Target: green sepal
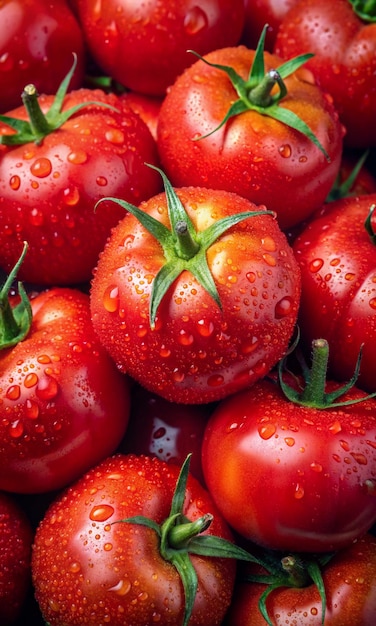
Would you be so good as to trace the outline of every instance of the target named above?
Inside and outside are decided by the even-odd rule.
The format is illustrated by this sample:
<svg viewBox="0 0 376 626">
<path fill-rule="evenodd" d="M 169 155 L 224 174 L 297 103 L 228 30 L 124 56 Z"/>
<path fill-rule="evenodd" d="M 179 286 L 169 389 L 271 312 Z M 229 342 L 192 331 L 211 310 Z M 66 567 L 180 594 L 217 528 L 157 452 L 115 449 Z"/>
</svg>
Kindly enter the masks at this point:
<svg viewBox="0 0 376 626">
<path fill-rule="evenodd" d="M 61 83 L 54 98 L 53 102 L 49 110 L 45 114 L 41 109 L 38 100 L 38 94 L 34 85 L 30 84 L 25 87 L 21 97 L 29 117 L 29 121 L 16 119 L 8 115 L 0 115 L 0 121 L 15 130 L 16 134 L 6 135 L 0 135 L 0 144 L 9 146 L 16 145 L 22 145 L 26 143 L 33 142 L 39 145 L 47 135 L 53 132 L 59 128 L 71 117 L 80 110 L 90 105 L 95 105 L 117 111 L 115 107 L 107 103 L 95 101 L 89 101 L 80 103 L 63 112 L 62 109 L 63 103 L 77 63 L 77 56 L 73 52 L 73 63 L 71 68 Z"/>
<path fill-rule="evenodd" d="M 13 347 L 25 338 L 29 332 L 31 325 L 33 316 L 30 302 L 22 283 L 19 281 L 17 286 L 20 301 L 15 307 L 11 307 L 9 300 L 9 292 L 27 252 L 28 245 L 25 241 L 23 250 L 19 259 L 1 288 L 0 293 L 0 350 Z"/>
<path fill-rule="evenodd" d="M 349 0 L 355 13 L 365 22 L 376 22 L 376 0 Z"/>
<path fill-rule="evenodd" d="M 345 197 L 353 196 L 356 194 L 350 192 L 350 191 L 356 180 L 356 179 L 368 156 L 370 151 L 366 150 L 358 160 L 348 177 L 341 183 L 341 172 L 339 172 L 330 192 L 329 193 L 326 199 L 327 203 L 338 200 Z"/>
<path fill-rule="evenodd" d="M 202 232 L 196 230 L 176 192 L 169 180 L 162 170 L 152 164 L 145 164 L 155 170 L 162 176 L 167 201 L 168 213 L 171 229 L 168 228 L 158 220 L 141 209 L 122 199 L 111 197 L 103 197 L 96 203 L 95 210 L 101 202 L 108 201 L 115 202 L 138 219 L 142 225 L 161 245 L 166 261 L 155 277 L 152 284 L 149 308 L 150 327 L 154 328 L 158 308 L 164 296 L 173 283 L 184 270 L 189 271 L 214 300 L 221 310 L 221 304 L 219 294 L 207 261 L 207 250 L 219 237 L 233 226 L 244 220 L 257 215 L 269 215 L 275 218 L 275 213 L 267 210 L 248 211 L 224 217 L 215 222 Z M 184 235 L 181 234 L 181 224 L 185 226 Z"/>
</svg>

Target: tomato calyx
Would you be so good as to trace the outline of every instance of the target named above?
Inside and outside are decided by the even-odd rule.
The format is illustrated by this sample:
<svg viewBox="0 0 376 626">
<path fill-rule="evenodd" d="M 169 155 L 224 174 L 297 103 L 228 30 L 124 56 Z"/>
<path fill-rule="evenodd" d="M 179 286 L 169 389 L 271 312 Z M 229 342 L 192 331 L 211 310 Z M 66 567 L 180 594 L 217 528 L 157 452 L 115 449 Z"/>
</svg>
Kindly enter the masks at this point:
<svg viewBox="0 0 376 626">
<path fill-rule="evenodd" d="M 359 375 L 362 355 L 362 345 L 359 353 L 353 375 L 349 381 L 332 392 L 326 392 L 326 380 L 329 356 L 329 345 L 326 339 L 321 338 L 313 340 L 312 345 L 312 359 L 311 368 L 309 368 L 304 358 L 300 352 L 297 352 L 297 358 L 302 369 L 304 381 L 303 387 L 299 384 L 300 391 L 287 384 L 284 380 L 283 375 L 286 369 L 285 365 L 288 354 L 296 347 L 299 339 L 297 338 L 292 348 L 279 363 L 277 368 L 279 384 L 284 394 L 288 400 L 297 404 L 318 409 L 325 409 L 352 405 L 367 400 L 376 396 L 376 392 L 372 393 L 360 398 L 355 398 L 348 400 L 339 400 L 339 398 L 349 391 L 355 385 Z"/>
<path fill-rule="evenodd" d="M 306 123 L 294 112 L 278 105 L 288 92 L 284 80 L 315 55 L 311 53 L 302 54 L 281 64 L 278 68 L 265 72 L 264 54 L 265 40 L 268 25 L 266 24 L 263 29 L 256 49 L 255 54 L 248 78 L 246 81 L 230 66 L 212 63 L 194 51 L 188 50 L 208 65 L 226 73 L 239 97 L 230 107 L 220 124 L 207 134 L 199 136 L 194 140 L 201 140 L 211 135 L 224 125 L 230 118 L 251 110 L 270 117 L 303 134 L 319 148 L 329 163 L 330 158 L 324 147 Z M 279 87 L 277 93 L 272 93 L 275 86 Z"/>
<path fill-rule="evenodd" d="M 306 555 L 292 554 L 281 557 L 279 553 L 268 551 L 263 556 L 264 563 L 263 567 L 269 573 L 265 574 L 247 574 L 242 578 L 246 582 L 266 584 L 267 588 L 261 595 L 259 601 L 259 608 L 260 612 L 269 626 L 274 626 L 269 616 L 266 605 L 268 596 L 275 590 L 283 587 L 298 588 L 306 587 L 314 583 L 320 595 L 322 608 L 322 617 L 321 621 L 324 625 L 327 602 L 325 588 L 322 576 L 322 569 L 330 560 L 334 555 L 334 553 L 321 554 L 317 557 L 313 556 L 307 559 Z"/>
<path fill-rule="evenodd" d="M 28 249 L 28 244 L 24 242 L 23 250 L 19 259 L 0 290 L 0 350 L 12 347 L 17 344 L 25 338 L 29 332 L 32 320 L 32 311 L 29 299 L 22 283 L 18 281 L 18 293 L 20 301 L 16 306 L 12 307 L 9 300 L 9 292 Z"/>
<path fill-rule="evenodd" d="M 360 157 L 353 168 L 348 177 L 341 183 L 341 172 L 339 172 L 331 190 L 330 191 L 326 199 L 326 203 L 339 200 L 339 199 L 356 195 L 355 192 L 351 193 L 350 191 L 354 184 L 369 154 L 369 150 L 366 150 Z"/>
<path fill-rule="evenodd" d="M 69 85 L 77 64 L 77 55 L 73 53 L 74 58 L 72 66 L 70 70 L 61 83 L 57 91 L 50 109 L 45 114 L 42 110 L 38 101 L 39 95 L 36 88 L 33 84 L 26 85 L 21 95 L 22 101 L 26 109 L 30 121 L 23 120 L 6 115 L 0 115 L 0 121 L 16 131 L 14 134 L 6 134 L 0 135 L 0 143 L 7 146 L 18 145 L 33 142 L 38 145 L 42 143 L 43 139 L 49 134 L 60 128 L 66 121 L 81 109 L 90 105 L 95 105 L 116 110 L 113 106 L 103 102 L 91 101 L 82 102 L 65 111 L 62 111 L 63 102 L 68 90 Z"/>
<path fill-rule="evenodd" d="M 354 11 L 363 21 L 370 22 L 376 22 L 376 0 L 349 0 L 350 4 L 351 4 Z"/>
<path fill-rule="evenodd" d="M 211 272 L 208 265 L 206 254 L 209 247 L 225 232 L 238 223 L 253 216 L 260 215 L 270 215 L 275 219 L 275 214 L 271 211 L 264 209 L 257 211 L 248 211 L 227 216 L 218 220 L 201 232 L 196 230 L 183 205 L 167 177 L 162 170 L 152 164 L 145 164 L 159 172 L 163 180 L 167 203 L 169 220 L 171 225 L 171 230 L 159 221 L 139 208 L 121 199 L 110 197 L 101 198 L 97 203 L 95 209 L 101 201 L 112 201 L 118 204 L 138 219 L 142 225 L 162 246 L 166 261 L 153 280 L 149 307 L 150 327 L 154 329 L 158 308 L 168 289 L 184 270 L 188 270 L 209 294 L 221 310 L 221 301 Z"/>
<path fill-rule="evenodd" d="M 159 551 L 162 558 L 172 564 L 178 572 L 182 581 L 185 597 L 185 608 L 182 626 L 187 626 L 191 616 L 198 586 L 197 574 L 189 555 L 193 554 L 207 557 L 236 559 L 256 563 L 262 565 L 260 561 L 240 547 L 223 538 L 208 534 L 202 534 L 210 525 L 213 519 L 213 515 L 208 513 L 193 521 L 189 520 L 183 513 L 183 509 L 185 498 L 191 454 L 188 454 L 180 470 L 171 504 L 170 514 L 162 524 L 158 524 L 153 520 L 144 516 L 135 516 L 118 520 L 111 524 L 124 523 L 135 524 L 147 527 L 155 531 L 159 538 Z"/>
</svg>

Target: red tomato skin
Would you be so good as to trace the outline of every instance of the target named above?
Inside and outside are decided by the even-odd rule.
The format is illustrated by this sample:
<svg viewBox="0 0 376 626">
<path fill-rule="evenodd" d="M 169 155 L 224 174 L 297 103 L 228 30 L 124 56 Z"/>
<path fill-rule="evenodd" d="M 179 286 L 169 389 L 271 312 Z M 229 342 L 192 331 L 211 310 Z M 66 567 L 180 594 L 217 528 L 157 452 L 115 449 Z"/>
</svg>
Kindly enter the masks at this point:
<svg viewBox="0 0 376 626">
<path fill-rule="evenodd" d="M 27 517 L 12 495 L 0 491 L 0 613 L 2 626 L 9 626 L 14 623 L 19 616 L 31 584 L 31 550 L 33 538 L 33 530 Z"/>
<path fill-rule="evenodd" d="M 376 437 L 375 400 L 368 400 L 351 406 L 321 410 L 296 405 L 287 400 L 275 384 L 264 379 L 251 388 L 223 401 L 211 415 L 204 436 L 202 447 L 202 461 L 206 484 L 224 517 L 235 530 L 249 540 L 272 549 L 297 552 L 324 552 L 343 548 L 370 529 L 376 518 L 376 502 L 373 494 L 376 481 Z M 356 390 L 342 399 L 366 396 L 364 392 Z"/>
<path fill-rule="evenodd" d="M 107 195 L 123 198 L 133 203 L 138 203 L 161 190 L 161 178 L 154 170 L 145 167 L 145 161 L 158 166 L 159 160 L 155 143 L 145 123 L 115 95 L 107 95 L 100 90 L 79 89 L 68 94 L 64 100 L 63 111 L 80 103 L 96 101 L 110 106 L 117 110 L 99 105 L 89 105 L 74 115 L 58 130 L 47 135 L 39 146 L 34 143 L 11 147 L 0 146 L 0 221 L 2 225 L 0 233 L 0 266 L 9 272 L 19 258 L 25 239 L 29 244 L 29 249 L 19 273 L 19 278 L 34 284 L 53 286 L 70 286 L 89 281 L 101 250 L 111 229 L 124 216 L 124 210 L 112 203 L 93 210 L 97 201 Z M 53 96 L 38 99 L 44 112 L 51 106 Z M 21 107 L 8 114 L 25 120 L 25 109 Z M 2 124 L 0 131 L 9 133 L 9 128 Z"/>
<path fill-rule="evenodd" d="M 154 624 L 175 625 L 182 623 L 184 604 L 182 583 L 174 566 L 160 557 L 157 534 L 152 530 L 126 523 L 112 523 L 134 515 L 145 515 L 160 524 L 169 515 L 172 497 L 179 470 L 178 466 L 169 465 L 158 459 L 132 455 L 116 455 L 92 469 L 52 504 L 36 531 L 32 560 L 32 572 L 36 597 L 45 620 L 52 626 L 78 626 L 85 620 L 88 625 L 96 626 L 109 620 L 113 626 Z M 215 559 L 191 555 L 198 577 L 198 591 L 189 625 L 219 626 L 230 603 L 235 575 L 235 562 L 231 559 Z M 232 536 L 205 489 L 191 476 L 188 481 L 184 513 L 192 521 L 211 510 L 215 518 L 207 531 L 231 540 Z M 48 538 L 56 538 L 57 545 L 49 543 Z"/>
<path fill-rule="evenodd" d="M 242 43 L 252 49 L 256 49 L 260 35 L 266 23 L 268 26 L 265 39 L 265 49 L 272 53 L 279 26 L 289 9 L 296 4 L 300 0 L 245 0 L 245 23 L 242 38 Z"/>
<path fill-rule="evenodd" d="M 331 94 L 341 120 L 347 130 L 344 141 L 346 145 L 358 148 L 365 148 L 376 145 L 376 130 L 374 122 L 374 112 L 376 105 L 376 23 L 364 23 L 356 14 L 349 0 L 337 0 L 330 2 L 323 0 L 305 0 L 297 3 L 286 15 L 279 27 L 274 48 L 274 52 L 284 58 L 290 58 L 306 52 L 314 53 L 314 57 L 308 61 L 306 67 L 311 70 L 321 88 Z"/>
<path fill-rule="evenodd" d="M 336 554 L 324 568 L 322 572 L 327 602 L 324 626 L 373 626 L 376 612 L 376 539 L 371 535 L 367 534 Z M 317 588 L 314 584 L 303 588 L 280 588 L 272 592 L 267 600 L 266 605 L 269 616 L 275 626 L 321 626 L 322 622 L 322 609 L 321 600 Z M 232 604 L 224 622 L 224 626 L 265 626 L 266 623 L 258 608 L 258 600 L 267 587 L 257 583 L 240 583 L 235 587 Z"/>
<path fill-rule="evenodd" d="M 0 9 L 0 112 L 5 113 L 19 106 L 21 102 L 21 94 L 25 86 L 30 83 L 36 86 L 39 93 L 50 94 L 55 93 L 60 83 L 71 68 L 73 61 L 73 53 L 77 54 L 77 63 L 70 87 L 76 89 L 82 86 L 85 68 L 85 50 L 83 34 L 76 18 L 64 0 L 3 0 Z"/>
<path fill-rule="evenodd" d="M 302 272 L 302 293 L 299 316 L 301 333 L 307 348 L 315 337 L 326 338 L 330 346 L 330 357 L 329 364 L 332 376 L 340 380 L 349 380 L 353 374 L 360 349 L 363 343 L 361 368 L 357 383 L 361 387 L 370 392 L 376 391 L 375 369 L 376 329 L 375 303 L 376 293 L 376 248 L 365 229 L 364 224 L 372 204 L 376 204 L 376 193 L 342 199 L 324 206 L 314 217 L 294 242 L 294 252 Z M 374 231 L 376 228 L 376 221 L 374 217 L 372 221 Z"/>
<path fill-rule="evenodd" d="M 163 96 L 167 89 L 184 69 L 194 62 L 195 57 L 186 51 L 192 49 L 201 54 L 220 47 L 237 44 L 242 33 L 245 10 L 243 0 L 165 0 L 161 3 L 151 0 L 141 3 L 136 0 L 108 0 L 100 5 L 94 0 L 75 0 L 85 39 L 93 57 L 102 69 L 120 83 L 132 90 L 148 95 Z"/>
<path fill-rule="evenodd" d="M 129 415 L 129 393 L 128 380 L 116 370 L 115 365 L 100 344 L 91 326 L 88 296 L 75 289 L 57 288 L 41 293 L 32 300 L 33 320 L 29 335 L 20 343 L 1 352 L 0 397 L 1 412 L 0 435 L 0 489 L 20 493 L 41 493 L 62 488 L 94 464 L 114 451 L 124 435 Z"/>
<path fill-rule="evenodd" d="M 161 106 L 158 122 L 158 148 L 163 169 L 175 186 L 193 185 L 229 190 L 276 212 L 280 226 L 285 229 L 305 219 L 322 204 L 331 189 L 340 167 L 343 131 L 336 112 L 326 95 L 314 84 L 311 73 L 304 69 L 285 79 L 288 95 L 279 105 L 290 109 L 303 118 L 329 154 L 329 163 L 318 147 L 300 133 L 267 116 L 251 110 L 234 117 L 209 137 L 198 139 L 215 129 L 221 122 L 238 96 L 225 72 L 211 67 L 199 60 L 179 77 L 170 89 Z M 246 80 L 255 54 L 243 45 L 214 51 L 205 56 L 208 62 L 231 66 Z M 278 68 L 283 62 L 280 57 L 265 52 L 265 71 Z"/>
<path fill-rule="evenodd" d="M 172 402 L 199 404 L 212 402 L 249 385 L 267 373 L 285 351 L 295 324 L 300 292 L 300 277 L 292 251 L 274 218 L 269 215 L 253 216 L 221 236 L 207 251 L 208 264 L 212 271 L 223 310 L 188 271 L 183 271 L 165 295 L 159 307 L 154 330 L 150 329 L 149 302 L 153 278 L 165 262 L 162 247 L 129 213 L 114 230 L 99 260 L 91 286 L 91 308 L 93 325 L 101 341 L 121 370 L 127 372 L 143 386 Z M 201 188 L 179 188 L 176 192 L 197 229 L 202 230 L 218 219 L 232 213 L 258 209 L 245 199 L 231 193 Z M 165 194 L 158 194 L 140 207 L 168 226 L 168 216 Z"/>
</svg>

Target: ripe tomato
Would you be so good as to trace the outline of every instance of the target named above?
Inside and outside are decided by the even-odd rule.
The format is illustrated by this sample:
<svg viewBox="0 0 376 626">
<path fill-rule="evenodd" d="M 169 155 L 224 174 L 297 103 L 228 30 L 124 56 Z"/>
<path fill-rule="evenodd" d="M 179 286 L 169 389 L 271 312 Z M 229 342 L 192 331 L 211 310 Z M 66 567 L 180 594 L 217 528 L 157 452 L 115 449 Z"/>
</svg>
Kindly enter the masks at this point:
<svg viewBox="0 0 376 626">
<path fill-rule="evenodd" d="M 322 570 L 326 599 L 325 621 L 323 618 L 323 612 L 321 600 L 317 587 L 313 582 L 301 588 L 282 586 L 272 590 L 266 601 L 266 609 L 273 626 L 295 626 L 299 624 L 307 626 L 373 626 L 376 612 L 376 539 L 371 535 L 367 534 L 336 554 Z M 235 587 L 232 603 L 224 624 L 228 626 L 265 626 L 266 622 L 259 609 L 260 596 L 268 589 L 266 584 L 245 582 L 241 579 Z M 252 574 L 256 570 L 250 568 Z"/>
<path fill-rule="evenodd" d="M 374 4 L 345 0 L 301 0 L 286 14 L 279 27 L 273 52 L 286 59 L 305 52 L 315 53 L 313 57 L 308 61 L 307 66 L 312 72 L 319 86 L 331 95 L 341 120 L 346 129 L 345 144 L 355 147 L 367 147 L 376 145 L 376 127 L 374 123 L 374 113 L 376 106 L 376 29 Z M 369 16 L 364 14 L 369 10 Z"/>
<path fill-rule="evenodd" d="M 11 626 L 19 616 L 31 584 L 31 549 L 33 537 L 33 531 L 28 519 L 12 495 L 0 492 L 0 613 L 2 626 Z"/>
<path fill-rule="evenodd" d="M 240 38 L 244 22 L 244 0 L 164 0 L 163 2 L 130 0 L 107 0 L 99 3 L 95 0 L 74 0 L 87 45 L 93 57 L 102 70 L 122 84 L 132 90 L 150 95 L 164 95 L 166 90 L 183 70 L 193 62 L 193 57 L 187 53 L 187 49 L 194 49 L 203 54 L 220 47 L 228 45 L 236 45 Z"/>
<path fill-rule="evenodd" d="M 277 102 L 272 97 L 278 97 L 275 91 L 260 98 L 259 85 L 270 87 L 269 77 L 281 78 L 283 59 L 266 51 L 263 56 L 265 69 L 259 70 L 259 55 L 244 46 L 231 47 L 211 52 L 180 75 L 166 96 L 161 106 L 158 123 L 158 147 L 162 166 L 172 183 L 177 186 L 195 185 L 228 190 L 243 196 L 276 212 L 280 226 L 285 229 L 307 218 L 326 198 L 338 173 L 342 151 L 342 137 L 343 131 L 332 103 L 314 83 L 310 72 L 302 68 L 282 80 L 288 93 Z M 326 152 L 326 157 L 312 139 L 276 118 L 294 115 L 300 116 Z M 239 77 L 233 79 L 217 65 L 227 67 Z M 258 67 L 257 76 L 248 77 L 251 69 Z M 234 114 L 221 125 L 230 111 L 239 111 L 240 106 L 240 113 Z"/>
<path fill-rule="evenodd" d="M 300 310 L 300 327 L 302 336 L 308 348 L 314 337 L 323 337 L 330 343 L 330 367 L 333 377 L 342 380 L 349 379 L 353 373 L 360 349 L 363 344 L 361 368 L 358 380 L 358 385 L 369 391 L 376 391 L 375 366 L 376 332 L 376 318 L 375 314 L 376 300 L 376 253 L 375 238 L 366 230 L 365 223 L 371 208 L 376 202 L 376 193 L 346 198 L 325 205 L 300 234 L 294 243 L 294 251 L 302 272 L 302 294 Z M 372 214 L 370 224 L 373 234 L 376 230 L 376 214 Z"/>
<path fill-rule="evenodd" d="M 265 42 L 265 49 L 272 52 L 279 26 L 283 18 L 290 8 L 296 4 L 299 0 L 245 0 L 245 24 L 242 38 L 242 42 L 251 49 L 256 47 L 261 31 L 266 23 L 268 26 Z"/>
<path fill-rule="evenodd" d="M 277 384 L 264 378 L 252 387 L 221 402 L 211 415 L 204 436 L 202 448 L 202 461 L 206 484 L 224 517 L 235 530 L 248 539 L 272 549 L 308 552 L 327 552 L 348 546 L 353 540 L 370 529 L 376 518 L 376 399 L 364 399 L 366 393 L 354 387 L 341 397 L 341 402 L 363 398 L 363 402 L 336 407 L 316 408 L 314 402 L 304 405 L 288 399 Z M 337 383 L 328 383 L 326 391 L 331 392 L 340 388 Z"/>
<path fill-rule="evenodd" d="M 114 451 L 124 435 L 129 413 L 129 392 L 127 379 L 118 372 L 114 364 L 100 344 L 91 324 L 88 296 L 76 289 L 56 288 L 41 293 L 31 300 L 32 320 L 30 331 L 22 341 L 0 351 L 0 401 L 1 411 L 0 432 L 0 489 L 21 493 L 38 493 L 59 489 L 78 477 L 81 473 Z"/>
<path fill-rule="evenodd" d="M 158 163 L 156 145 L 145 123 L 115 95 L 107 95 L 100 90 L 80 89 L 64 95 L 61 103 L 63 114 L 73 107 L 86 105 L 62 122 L 59 112 L 53 120 L 55 130 L 44 135 L 45 120 L 38 115 L 38 121 L 42 126 L 42 135 L 20 137 L 21 145 L 0 145 L 0 266 L 9 271 L 19 257 L 23 241 L 29 242 L 28 254 L 20 270 L 20 279 L 42 285 L 72 285 L 89 281 L 99 254 L 111 229 L 124 214 L 114 203 L 94 211 L 95 202 L 105 195 L 116 195 L 136 203 L 161 190 L 161 180 L 153 170 L 145 168 L 144 162 Z M 53 96 L 39 97 L 40 106 L 45 115 L 55 101 Z M 13 131 L 0 121 L 0 140 L 7 141 Z M 25 107 L 21 107 L 8 114 L 20 120 L 28 120 Z M 32 106 L 38 106 L 33 99 Z"/>
<path fill-rule="evenodd" d="M 129 212 L 113 231 L 99 260 L 91 286 L 91 307 L 93 324 L 101 341 L 122 371 L 127 372 L 145 387 L 171 401 L 191 404 L 212 402 L 250 385 L 268 372 L 285 352 L 295 324 L 299 302 L 300 278 L 295 258 L 275 219 L 260 206 L 259 214 L 252 214 L 258 207 L 241 197 L 229 192 L 192 187 L 174 190 L 165 180 L 166 191 L 141 204 L 140 209 L 123 202 Z M 154 231 L 163 230 L 161 242 L 139 222 L 140 215 L 152 221 Z M 190 246 L 179 248 L 186 240 L 177 234 L 182 223 L 190 233 Z M 155 305 L 157 292 L 160 298 L 157 310 Z"/>
<path fill-rule="evenodd" d="M 81 88 L 85 69 L 84 41 L 82 32 L 78 22 L 65 0 L 2 0 L 0 7 L 0 112 L 5 112 L 19 106 L 20 96 L 25 85 L 33 82 L 40 93 L 55 93 L 63 76 L 68 72 L 72 63 L 72 52 L 77 55 L 77 64 L 72 80 L 71 89 Z"/>
<path fill-rule="evenodd" d="M 161 541 L 157 529 L 170 517 L 172 497 L 179 472 L 178 466 L 170 465 L 156 458 L 131 455 L 115 455 L 92 469 L 52 503 L 36 532 L 32 560 L 32 571 L 36 597 L 45 620 L 52 626 L 77 626 L 84 623 L 93 626 L 109 622 L 113 626 L 143 626 L 156 623 L 174 626 L 189 622 L 184 618 L 185 600 L 182 581 L 175 566 L 162 555 L 164 549 L 174 551 L 170 532 Z M 235 576 L 235 560 L 196 555 L 192 553 L 189 557 L 199 580 L 189 625 L 216 626 L 220 624 L 230 603 Z M 212 523 L 205 532 L 206 539 L 213 534 L 231 541 L 231 533 L 215 507 L 209 494 L 193 477 L 189 475 L 185 495 L 181 494 L 181 511 L 172 530 L 181 527 L 182 522 L 196 521 L 209 512 L 213 514 Z M 120 521 L 142 515 L 152 520 L 152 528 Z M 187 553 L 182 546 L 181 555 L 182 561 Z"/>
</svg>

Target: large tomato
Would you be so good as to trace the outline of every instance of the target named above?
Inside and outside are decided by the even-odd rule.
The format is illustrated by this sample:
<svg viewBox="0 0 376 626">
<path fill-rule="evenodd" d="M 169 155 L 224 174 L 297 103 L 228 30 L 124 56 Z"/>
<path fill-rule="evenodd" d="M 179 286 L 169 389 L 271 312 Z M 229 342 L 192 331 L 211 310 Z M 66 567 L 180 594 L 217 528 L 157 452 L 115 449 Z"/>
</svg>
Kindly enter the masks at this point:
<svg viewBox="0 0 376 626">
<path fill-rule="evenodd" d="M 209 494 L 193 476 L 188 476 L 185 490 L 173 498 L 180 468 L 155 458 L 131 455 L 117 455 L 96 466 L 54 501 L 37 529 L 33 548 L 32 571 L 36 597 L 45 620 L 52 626 L 97 626 L 101 624 L 142 626 L 156 624 L 170 625 L 219 626 L 230 603 L 235 575 L 235 562 L 233 558 L 216 558 L 214 554 L 205 557 L 205 545 L 216 537 L 226 539 L 226 548 L 233 550 L 230 531 L 215 507 Z M 203 550 L 195 554 L 193 543 L 199 545 L 203 539 Z M 205 519 L 212 522 L 205 531 Z M 145 517 L 149 519 L 150 526 L 144 525 Z M 193 539 L 191 552 L 189 538 Z"/>
<path fill-rule="evenodd" d="M 366 399 L 363 391 L 353 387 L 340 397 L 341 405 L 337 406 L 337 397 L 329 395 L 338 391 L 340 385 L 332 382 L 327 384 L 325 392 L 318 393 L 315 386 L 319 378 L 317 372 L 309 376 L 312 382 L 298 398 L 287 397 L 276 383 L 266 379 L 220 403 L 211 416 L 204 435 L 202 454 L 204 475 L 208 488 L 222 513 L 232 527 L 243 536 L 269 548 L 297 552 L 325 552 L 342 548 L 370 529 L 376 518 L 376 399 Z"/>
<path fill-rule="evenodd" d="M 20 255 L 24 240 L 29 244 L 28 254 L 20 270 L 20 278 L 34 283 L 46 285 L 73 285 L 90 280 L 99 254 L 111 229 L 124 214 L 113 204 L 94 211 L 95 202 L 105 195 L 117 195 L 132 202 L 139 202 L 162 189 L 160 179 L 154 171 L 145 168 L 144 162 L 158 163 L 156 145 L 145 123 L 122 101 L 115 95 L 107 95 L 100 90 L 80 89 L 67 93 L 59 91 L 58 96 L 41 96 L 38 102 L 34 89 L 24 94 L 27 106 L 16 109 L 0 120 L 0 143 L 9 144 L 0 146 L 0 266 L 9 271 Z M 32 120 L 31 127 L 26 124 L 29 113 Z M 8 124 L 16 124 L 13 130 Z"/>
<path fill-rule="evenodd" d="M 228 192 L 193 187 L 174 190 L 166 179 L 166 191 L 141 204 L 140 208 L 123 203 L 129 211 L 113 231 L 99 260 L 92 283 L 91 294 L 92 321 L 101 341 L 122 371 L 127 372 L 144 386 L 171 401 L 191 404 L 211 402 L 250 385 L 268 372 L 285 352 L 295 324 L 300 294 L 300 276 L 294 256 L 274 217 L 244 198 Z"/>
<path fill-rule="evenodd" d="M 368 391 L 376 391 L 375 362 L 376 338 L 376 236 L 376 213 L 370 213 L 371 208 L 376 204 L 376 193 L 342 199 L 325 205 L 298 237 L 294 244 L 294 251 L 302 272 L 302 294 L 300 310 L 300 324 L 301 332 L 308 349 L 313 338 L 324 337 L 330 344 L 330 366 L 333 377 L 343 380 L 350 378 L 354 370 L 360 349 L 363 344 L 362 358 L 358 384 Z M 367 231 L 366 224 L 367 218 L 369 222 Z"/>
<path fill-rule="evenodd" d="M 8 334 L 1 332 L 2 343 L 9 340 L 0 353 L 0 489 L 21 493 L 35 493 L 51 491 L 65 486 L 94 464 L 115 450 L 125 432 L 129 413 L 129 392 L 127 379 L 118 372 L 114 364 L 100 344 L 91 324 L 88 296 L 75 289 L 55 288 L 41 293 L 31 300 L 32 321 L 29 331 L 14 346 Z M 10 311 L 1 299 L 1 318 L 10 319 Z M 25 309 L 17 316 L 22 320 L 28 315 Z M 7 326 L 14 328 L 16 320 Z"/>
<path fill-rule="evenodd" d="M 307 218 L 326 198 L 338 173 L 342 151 L 342 129 L 331 101 L 313 81 L 311 73 L 303 67 L 290 74 L 291 66 L 282 66 L 283 59 L 258 48 L 257 53 L 243 46 L 224 48 L 210 53 L 190 67 L 176 80 L 163 101 L 158 120 L 158 146 L 162 166 L 172 183 L 177 186 L 195 185 L 233 191 L 276 212 L 281 227 L 285 229 Z M 308 135 L 303 133 L 301 123 Z"/>
<path fill-rule="evenodd" d="M 193 57 L 187 53 L 187 49 L 193 49 L 202 54 L 226 45 L 236 45 L 240 38 L 244 22 L 244 0 L 165 0 L 161 1 L 149 0 L 142 2 L 138 0 L 108 0 L 99 3 L 95 0 L 71 0 L 76 7 L 85 38 L 92 55 L 101 69 L 122 84 L 135 91 L 151 95 L 164 95 L 166 90 L 183 70 L 193 62 Z"/>
<path fill-rule="evenodd" d="M 300 0 L 286 14 L 279 27 L 273 51 L 285 59 L 307 52 L 315 53 L 306 65 L 312 72 L 321 88 L 331 94 L 341 120 L 347 130 L 345 137 L 346 144 L 355 147 L 367 147 L 376 145 L 376 126 L 374 122 L 374 113 L 376 105 L 376 15 L 374 2 L 359 2 L 355 0 Z"/>
<path fill-rule="evenodd" d="M 73 52 L 77 57 L 77 64 L 71 85 L 72 89 L 81 87 L 85 69 L 84 39 L 80 25 L 65 0 L 2 0 L 0 7 L 0 112 L 6 112 L 18 106 L 21 92 L 26 84 L 34 83 L 40 93 L 55 93 L 63 76 L 67 73 L 72 64 Z"/>
</svg>

